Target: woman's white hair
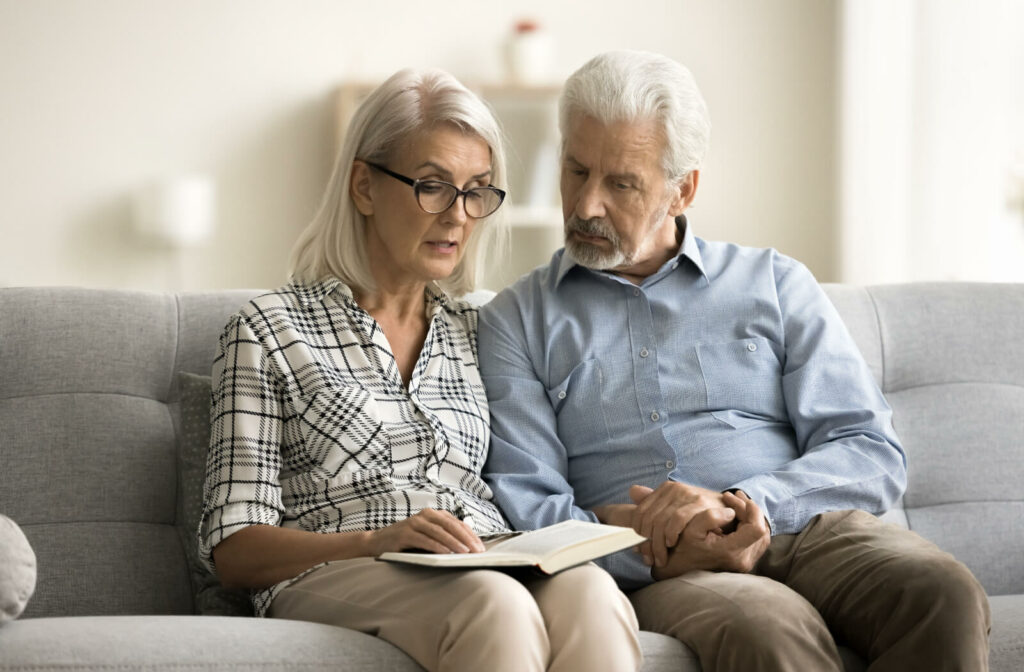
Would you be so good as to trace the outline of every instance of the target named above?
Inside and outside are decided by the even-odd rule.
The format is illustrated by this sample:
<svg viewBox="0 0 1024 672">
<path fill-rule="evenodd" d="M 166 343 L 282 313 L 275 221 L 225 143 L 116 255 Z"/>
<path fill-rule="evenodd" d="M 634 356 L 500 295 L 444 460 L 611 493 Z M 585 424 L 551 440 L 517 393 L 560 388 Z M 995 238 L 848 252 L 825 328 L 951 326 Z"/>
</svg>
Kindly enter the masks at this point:
<svg viewBox="0 0 1024 672">
<path fill-rule="evenodd" d="M 371 292 L 375 286 L 366 252 L 366 219 L 358 210 L 349 193 L 354 159 L 385 164 L 402 150 L 405 140 L 414 133 L 444 124 L 453 124 L 464 132 L 477 135 L 487 143 L 491 152 L 491 184 L 504 189 L 506 173 L 502 131 L 490 107 L 451 75 L 441 70 L 408 68 L 397 72 L 373 91 L 357 110 L 349 126 L 321 204 L 312 221 L 300 235 L 292 251 L 291 274 L 296 281 L 313 282 L 329 276 L 337 277 L 354 289 Z M 504 254 L 509 235 L 507 222 L 500 209 L 485 220 L 480 220 L 468 240 L 463 257 L 451 275 L 437 283 L 450 295 L 459 296 L 474 290 L 486 256 Z"/>
<path fill-rule="evenodd" d="M 591 59 L 570 76 L 563 89 L 559 102 L 559 124 L 564 146 L 572 119 L 576 115 L 589 116 L 603 124 L 655 120 L 660 123 L 665 140 L 665 149 L 662 159 L 664 173 L 670 183 L 678 182 L 691 171 L 700 168 L 708 146 L 711 126 L 706 104 L 690 71 L 684 66 L 666 57 L 649 52 L 621 50 L 604 53 Z"/>
</svg>

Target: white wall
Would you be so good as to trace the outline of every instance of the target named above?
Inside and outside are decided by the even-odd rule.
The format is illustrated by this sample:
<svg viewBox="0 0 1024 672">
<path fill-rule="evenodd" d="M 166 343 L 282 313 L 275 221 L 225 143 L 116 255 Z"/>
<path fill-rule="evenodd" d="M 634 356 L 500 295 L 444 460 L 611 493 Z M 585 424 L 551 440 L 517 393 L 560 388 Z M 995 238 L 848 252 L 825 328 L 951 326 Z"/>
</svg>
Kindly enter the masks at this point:
<svg viewBox="0 0 1024 672">
<path fill-rule="evenodd" d="M 407 64 L 436 64 L 467 80 L 495 80 L 501 77 L 500 45 L 516 18 L 533 17 L 557 37 L 554 76 L 562 78 L 596 52 L 612 48 L 641 48 L 662 52 L 691 66 L 708 100 L 714 125 L 711 151 L 692 218 L 700 236 L 778 248 L 803 260 L 823 279 L 835 278 L 835 68 L 836 4 L 817 0 L 774 0 L 768 4 L 731 0 L 635 0 L 631 2 L 553 2 L 542 0 L 486 4 L 457 0 L 424 4 L 410 1 L 277 0 L 0 0 L 0 285 L 66 284 L 153 289 L 177 288 L 270 287 L 284 281 L 289 246 L 314 211 L 331 165 L 332 92 L 344 79 L 377 79 Z M 131 197 L 151 178 L 197 171 L 212 175 L 218 188 L 217 231 L 211 243 L 178 257 L 142 245 L 131 236 Z"/>
<path fill-rule="evenodd" d="M 1016 0 L 846 0 L 842 3 L 843 71 L 842 103 L 841 280 L 858 283 L 935 280 L 958 281 L 1024 281 L 1024 4 Z"/>
</svg>

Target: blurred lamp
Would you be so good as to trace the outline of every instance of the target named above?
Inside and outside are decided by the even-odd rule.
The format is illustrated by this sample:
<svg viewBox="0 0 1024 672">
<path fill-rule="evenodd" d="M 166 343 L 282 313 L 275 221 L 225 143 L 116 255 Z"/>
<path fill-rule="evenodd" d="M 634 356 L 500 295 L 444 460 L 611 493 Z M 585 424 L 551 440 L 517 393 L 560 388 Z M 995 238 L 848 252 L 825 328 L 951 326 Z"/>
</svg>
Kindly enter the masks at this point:
<svg viewBox="0 0 1024 672">
<path fill-rule="evenodd" d="M 153 242 L 170 247 L 184 247 L 197 245 L 209 239 L 213 232 L 215 197 L 215 187 L 211 178 L 204 175 L 184 175 L 155 182 L 142 189 L 136 198 L 135 227 L 139 235 Z"/>
</svg>

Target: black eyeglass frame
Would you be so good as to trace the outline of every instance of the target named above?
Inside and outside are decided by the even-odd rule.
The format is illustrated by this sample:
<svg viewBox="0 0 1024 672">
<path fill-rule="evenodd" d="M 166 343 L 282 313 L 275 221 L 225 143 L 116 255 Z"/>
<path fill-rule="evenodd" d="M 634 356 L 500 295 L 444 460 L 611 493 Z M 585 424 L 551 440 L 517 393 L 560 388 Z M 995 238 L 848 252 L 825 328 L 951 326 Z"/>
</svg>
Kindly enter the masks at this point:
<svg viewBox="0 0 1024 672">
<path fill-rule="evenodd" d="M 466 215 L 475 219 L 480 219 L 490 216 L 500 208 L 506 196 L 506 191 L 490 185 L 463 190 L 451 183 L 445 181 L 433 179 L 415 179 L 395 172 L 379 164 L 363 160 L 367 165 L 401 182 L 413 187 L 416 202 L 421 209 L 429 214 L 439 214 L 448 210 L 459 198 L 463 196 L 463 208 Z M 424 207 L 420 199 L 420 185 L 432 183 L 451 187 L 455 193 L 449 204 L 440 210 L 432 211 Z M 483 190 L 490 191 L 498 195 L 498 202 L 494 209 L 487 213 L 478 217 L 471 215 L 466 207 L 466 196 L 472 192 Z"/>
</svg>

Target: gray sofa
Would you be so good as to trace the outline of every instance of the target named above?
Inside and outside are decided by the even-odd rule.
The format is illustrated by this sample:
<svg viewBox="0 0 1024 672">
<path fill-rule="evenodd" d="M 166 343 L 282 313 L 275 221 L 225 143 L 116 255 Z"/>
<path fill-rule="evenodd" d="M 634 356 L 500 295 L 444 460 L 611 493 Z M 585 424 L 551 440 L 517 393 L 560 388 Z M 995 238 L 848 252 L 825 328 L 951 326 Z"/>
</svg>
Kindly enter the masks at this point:
<svg viewBox="0 0 1024 672">
<path fill-rule="evenodd" d="M 207 374 L 219 332 L 228 316 L 254 292 L 166 294 L 62 288 L 0 289 L 0 511 L 19 523 L 39 559 L 36 591 L 20 619 L 0 625 L 0 670 L 134 669 L 197 670 L 419 670 L 400 650 L 371 636 L 330 626 L 229 616 L 199 616 L 212 611 L 190 569 L 189 502 L 197 497 L 181 414 L 180 371 Z M 1024 671 L 1024 353 L 1024 285 L 918 284 L 876 287 L 828 286 L 829 292 L 895 408 L 895 423 L 909 453 L 909 488 L 901 509 L 887 515 L 949 550 L 971 568 L 990 594 L 993 614 L 991 665 L 1000 672 Z M 642 632 L 646 670 L 699 670 L 690 652 L 674 639 Z M 850 671 L 864 666 L 847 652 Z"/>
</svg>

